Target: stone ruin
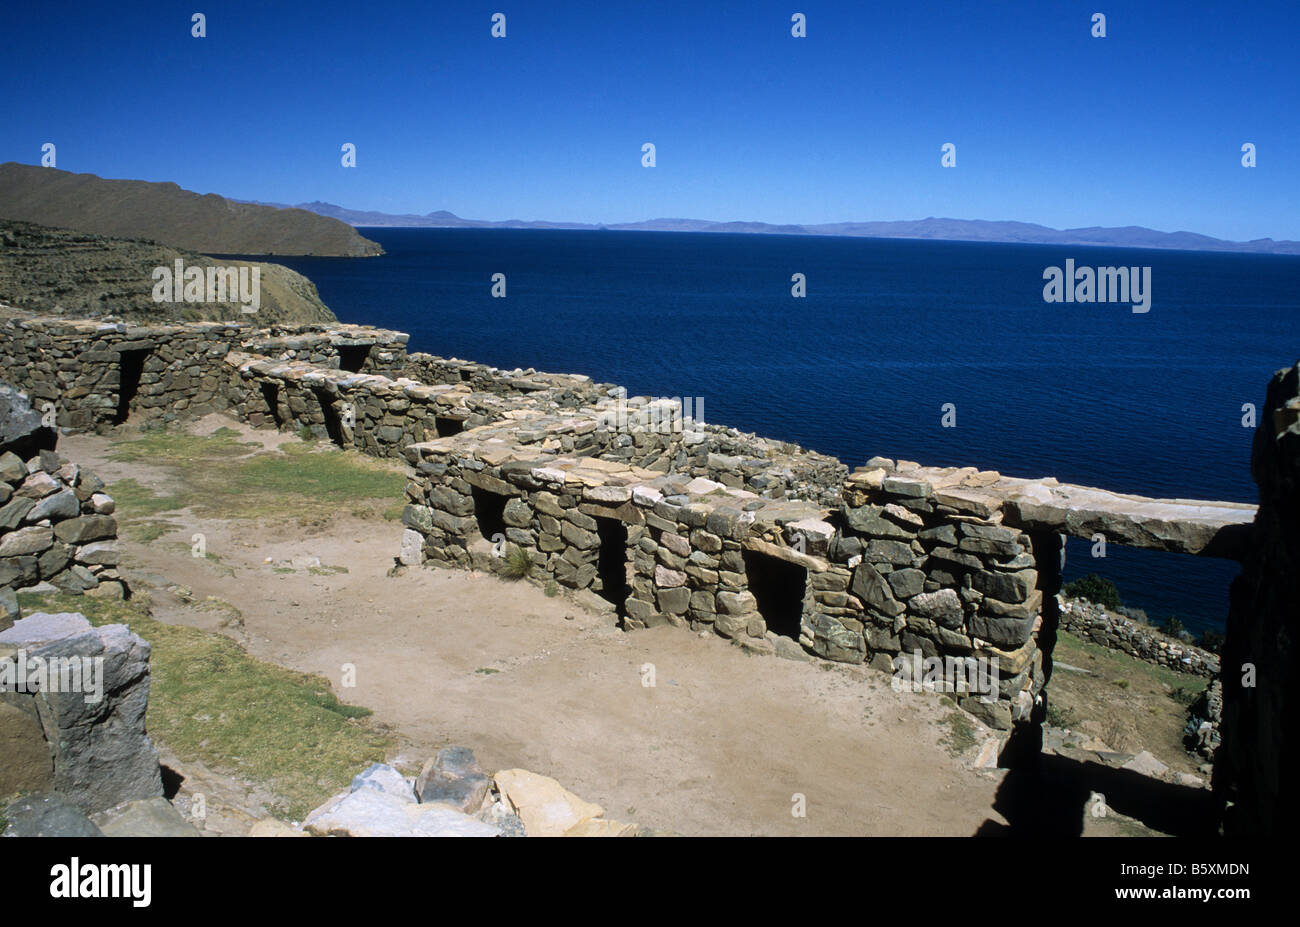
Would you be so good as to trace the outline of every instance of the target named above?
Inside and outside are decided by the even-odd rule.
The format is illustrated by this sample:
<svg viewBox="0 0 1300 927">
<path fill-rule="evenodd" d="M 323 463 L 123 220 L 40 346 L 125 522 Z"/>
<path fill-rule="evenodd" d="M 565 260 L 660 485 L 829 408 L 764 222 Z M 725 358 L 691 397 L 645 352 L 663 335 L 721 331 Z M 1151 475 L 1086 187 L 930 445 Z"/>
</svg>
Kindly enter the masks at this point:
<svg viewBox="0 0 1300 927">
<path fill-rule="evenodd" d="M 919 679 L 918 661 L 997 666 L 996 686 L 976 688 L 957 680 L 958 703 L 991 727 L 1004 731 L 1042 723 L 1059 615 L 1065 536 L 1104 537 L 1110 543 L 1246 561 L 1248 583 L 1271 618 L 1261 625 L 1237 592 L 1225 656 L 1224 719 L 1244 710 L 1278 721 L 1284 699 L 1234 701 L 1231 673 L 1247 650 L 1291 666 L 1295 655 L 1275 642 L 1294 630 L 1295 588 L 1280 581 L 1296 558 L 1294 408 L 1295 368 L 1271 388 L 1265 421 L 1282 422 L 1283 436 L 1255 448 L 1263 508 L 1224 502 L 1149 498 L 968 468 L 934 468 L 878 456 L 852 472 L 838 460 L 792 445 L 693 420 L 679 401 L 634 397 L 585 377 L 496 368 L 406 351 L 406 334 L 353 325 L 258 329 L 223 322 L 152 326 L 16 317 L 0 331 L 0 372 L 51 408 L 60 428 L 100 428 L 123 422 L 166 423 L 222 409 L 256 426 L 309 431 L 322 440 L 411 464 L 399 560 L 512 573 L 603 600 L 629 631 L 662 624 L 713 632 L 753 651 L 862 664 Z M 1257 724 L 1237 738 L 1284 737 Z M 1284 750 L 1273 757 L 1270 775 L 1292 761 Z M 1240 794 L 1246 770 L 1234 765 L 1234 787 Z"/>
<path fill-rule="evenodd" d="M 163 792 L 158 755 L 144 727 L 149 689 L 149 644 L 120 623 L 95 627 L 79 613 L 21 615 L 16 591 L 26 588 L 124 597 L 129 592 L 119 573 L 114 504 L 95 475 L 55 454 L 56 435 L 21 392 L 0 383 L 0 781 L 0 797 L 22 792 L 26 797 L 11 810 L 9 833 L 20 835 L 70 834 L 100 837 L 104 832 L 87 815 L 116 818 L 137 802 L 160 800 Z"/>
</svg>

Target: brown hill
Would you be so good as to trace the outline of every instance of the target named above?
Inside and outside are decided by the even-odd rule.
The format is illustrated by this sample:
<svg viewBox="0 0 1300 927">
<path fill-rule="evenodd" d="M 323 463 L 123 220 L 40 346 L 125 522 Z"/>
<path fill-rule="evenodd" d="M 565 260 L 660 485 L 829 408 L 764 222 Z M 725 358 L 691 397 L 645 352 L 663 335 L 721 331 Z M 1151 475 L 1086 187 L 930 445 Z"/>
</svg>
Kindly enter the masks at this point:
<svg viewBox="0 0 1300 927">
<path fill-rule="evenodd" d="M 91 318 L 113 316 L 136 322 L 158 322 L 210 320 L 245 321 L 260 325 L 275 322 L 336 322 L 336 317 L 321 301 L 313 282 L 282 265 L 219 259 L 143 241 L 127 240 L 0 219 L 0 304 L 41 314 Z M 174 277 L 177 259 L 184 269 L 202 267 L 206 286 L 207 268 L 246 268 L 247 292 L 252 292 L 252 268 L 258 268 L 258 303 L 256 313 L 245 313 L 237 285 L 226 292 L 224 300 L 174 301 L 175 291 L 163 288 L 173 301 L 155 301 L 160 280 L 154 270 L 164 267 Z"/>
<path fill-rule="evenodd" d="M 203 195 L 182 189 L 174 183 L 105 179 L 92 174 L 76 174 L 52 168 L 8 162 L 0 165 L 0 217 L 121 238 L 151 240 L 172 247 L 217 254 L 261 254 L 341 256 L 371 256 L 383 253 L 379 245 L 363 237 L 344 222 L 297 208 L 284 209 L 233 202 L 215 194 Z"/>
</svg>

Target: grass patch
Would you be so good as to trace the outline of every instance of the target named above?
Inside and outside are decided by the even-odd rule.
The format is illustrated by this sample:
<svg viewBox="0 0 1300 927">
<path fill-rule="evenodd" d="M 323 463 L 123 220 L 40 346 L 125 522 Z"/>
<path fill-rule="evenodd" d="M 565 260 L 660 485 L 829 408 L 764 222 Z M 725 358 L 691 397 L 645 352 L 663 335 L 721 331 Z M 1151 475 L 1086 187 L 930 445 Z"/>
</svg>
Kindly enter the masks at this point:
<svg viewBox="0 0 1300 927">
<path fill-rule="evenodd" d="M 79 611 L 96 625 L 123 622 L 151 644 L 151 690 L 146 724 L 151 735 L 183 757 L 193 757 L 220 771 L 262 784 L 279 798 L 278 814 L 297 820 L 347 784 L 358 770 L 375 761 L 383 761 L 394 746 L 393 737 L 360 720 L 371 713 L 368 709 L 341 703 L 324 677 L 300 673 L 257 660 L 224 635 L 156 621 L 139 595 L 125 602 L 79 596 L 19 594 L 25 611 Z"/>
<path fill-rule="evenodd" d="M 969 716 L 961 710 L 953 710 L 940 720 L 940 724 L 946 726 L 946 731 L 940 739 L 940 744 L 946 747 L 952 756 L 959 756 L 974 747 L 977 743 L 974 725 Z"/>
<path fill-rule="evenodd" d="M 1056 659 L 1103 673 L 1110 678 L 1127 680 L 1131 682 L 1152 681 L 1164 687 L 1167 694 L 1178 688 L 1189 688 L 1198 695 L 1210 684 L 1208 679 L 1179 672 L 1140 659 L 1123 652 L 1102 647 L 1061 630 L 1053 655 Z M 1054 674 L 1054 682 L 1060 677 Z"/>
<path fill-rule="evenodd" d="M 180 495 L 161 495 L 138 483 L 135 479 L 129 478 L 114 482 L 106 487 L 106 492 L 114 499 L 118 512 L 124 512 L 132 518 L 157 515 L 166 512 L 178 511 L 186 507 L 187 501 Z"/>
<path fill-rule="evenodd" d="M 339 511 L 366 518 L 381 513 L 386 520 L 399 519 L 406 478 L 399 466 L 355 453 L 319 450 L 317 443 L 285 444 L 277 451 L 265 451 L 260 444 L 241 442 L 237 431 L 224 427 L 210 435 L 200 436 L 162 430 L 115 443 L 110 453 L 114 460 L 155 463 L 177 472 L 183 488 L 170 495 L 157 494 L 128 478 L 109 487 L 121 514 L 128 522 L 186 508 L 201 516 L 261 520 L 292 517 L 302 525 L 322 524 Z M 164 529 L 139 527 L 145 541 L 156 539 Z M 374 504 L 380 501 L 386 503 L 381 510 Z"/>
<path fill-rule="evenodd" d="M 145 544 L 151 543 L 166 534 L 178 528 L 176 524 L 163 520 L 150 520 L 141 522 L 124 524 L 124 529 L 132 539 Z"/>
<path fill-rule="evenodd" d="M 227 427 L 223 427 L 208 435 L 194 435 L 179 431 L 162 429 L 144 433 L 139 437 L 115 443 L 110 454 L 112 459 L 129 462 L 142 461 L 162 464 L 167 463 L 182 464 L 215 458 L 227 458 L 248 455 L 252 449 L 261 448 L 261 444 L 240 442 L 238 432 Z"/>
<path fill-rule="evenodd" d="M 1103 647 L 1062 631 L 1058 633 L 1054 659 L 1087 670 L 1091 675 L 1056 671 L 1052 676 L 1048 706 L 1050 723 L 1096 737 L 1117 751 L 1134 753 L 1145 748 L 1176 770 L 1194 771 L 1197 760 L 1188 756 L 1182 740 L 1189 707 L 1204 691 L 1209 680 L 1150 663 L 1125 653 Z"/>
<path fill-rule="evenodd" d="M 1078 719 L 1072 711 L 1058 705 L 1049 698 L 1046 714 L 1046 723 L 1051 726 L 1064 729 L 1070 729 L 1077 724 Z"/>
</svg>

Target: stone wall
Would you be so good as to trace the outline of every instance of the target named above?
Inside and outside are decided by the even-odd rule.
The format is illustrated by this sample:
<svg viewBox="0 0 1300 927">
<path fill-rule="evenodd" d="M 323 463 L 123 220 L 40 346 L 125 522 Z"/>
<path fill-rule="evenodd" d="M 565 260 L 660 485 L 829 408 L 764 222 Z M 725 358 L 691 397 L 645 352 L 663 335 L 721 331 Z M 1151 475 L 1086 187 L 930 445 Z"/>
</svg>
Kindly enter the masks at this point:
<svg viewBox="0 0 1300 927">
<path fill-rule="evenodd" d="M 161 326 L 142 326 L 107 322 L 12 317 L 0 329 L 0 375 L 28 394 L 37 408 L 53 407 L 57 427 L 70 431 L 94 430 L 126 422 L 169 422 L 194 418 L 229 407 L 231 374 L 225 358 L 232 351 L 245 350 L 268 357 L 336 370 L 346 361 L 367 373 L 396 372 L 404 363 L 406 334 L 356 326 L 257 329 L 232 323 L 191 323 Z"/>
<path fill-rule="evenodd" d="M 146 327 L 24 318 L 8 320 L 0 334 L 0 369 L 55 409 L 59 427 L 77 430 L 136 420 L 166 422 L 224 408 L 255 426 L 299 430 L 377 456 L 406 459 L 412 466 L 400 560 L 517 571 L 522 556 L 534 577 L 608 599 L 629 629 L 666 623 L 714 632 L 753 650 L 873 665 L 896 674 L 921 674 L 918 662 L 997 665 L 996 690 L 957 689 L 962 705 L 996 728 L 1042 718 L 1053 643 L 1062 617 L 1057 594 L 1066 534 L 1183 553 L 1239 557 L 1253 548 L 1253 507 L 1217 502 L 1149 499 L 966 468 L 939 469 L 878 458 L 852 474 L 835 458 L 703 421 L 678 399 L 629 398 L 621 389 L 580 376 L 498 368 L 425 354 L 406 354 L 407 335 L 355 325 L 253 328 L 217 323 Z M 1121 627 L 1105 630 L 1143 651 Z M 1078 626 L 1072 610 L 1064 626 Z"/>
<path fill-rule="evenodd" d="M 882 460 L 848 478 L 836 510 L 805 500 L 769 497 L 688 473 L 663 473 L 609 459 L 573 455 L 571 429 L 590 423 L 573 416 L 535 423 L 553 442 L 521 443 L 516 429 L 497 427 L 411 447 L 416 476 L 408 485 L 401 559 L 412 566 L 427 561 L 519 573 L 518 556 L 526 557 L 533 577 L 575 590 L 589 590 L 611 601 L 628 629 L 668 624 L 713 632 L 756 652 L 802 652 L 802 648 L 831 661 L 872 664 L 889 673 L 901 670 L 900 659 L 983 660 L 997 671 L 996 687 L 974 692 L 956 682 L 962 705 L 997 729 L 1031 719 L 1048 671 L 1037 643 L 1046 595 L 1054 605 L 1059 570 L 1041 578 L 1036 558 L 1059 556 L 1062 540 L 1054 532 L 1037 536 L 1001 525 L 1002 513 L 936 496 L 934 487 Z M 980 478 L 973 472 L 957 471 L 959 478 Z"/>
<path fill-rule="evenodd" d="M 113 499 L 103 492 L 104 485 L 93 473 L 62 458 L 46 446 L 33 451 L 46 429 L 24 395 L 0 383 L 0 630 L 9 627 L 19 615 L 16 590 L 44 583 L 73 594 L 95 589 L 121 598 L 127 591 L 116 569 L 119 557 Z M 32 454 L 26 461 L 15 450 Z"/>
<path fill-rule="evenodd" d="M 57 322 L 35 319 L 8 321 L 0 333 L 0 375 L 27 393 L 38 410 L 52 405 L 58 427 L 74 431 L 92 430 L 117 424 L 128 419 L 169 421 L 184 417 L 196 417 L 222 407 L 220 359 L 229 351 L 239 327 L 218 323 L 144 327 L 110 323 Z M 124 372 L 133 395 L 121 396 Z"/>
<path fill-rule="evenodd" d="M 1221 745 L 1215 760 L 1214 789 L 1225 806 L 1223 829 L 1227 834 L 1245 836 L 1290 835 L 1300 821 L 1300 792 L 1296 791 L 1300 721 L 1295 694 L 1300 684 L 1297 661 L 1300 638 L 1300 364 L 1276 373 L 1269 385 L 1252 450 L 1252 472 L 1259 489 L 1259 508 L 1255 526 L 1255 543 L 1232 587 L 1230 610 L 1223 649 Z"/>
<path fill-rule="evenodd" d="M 1070 600 L 1062 603 L 1060 617 L 1060 629 L 1103 647 L 1117 650 L 1176 671 L 1209 678 L 1218 677 L 1220 670 L 1220 661 L 1217 655 L 1178 640 L 1098 605 L 1081 600 Z"/>
</svg>

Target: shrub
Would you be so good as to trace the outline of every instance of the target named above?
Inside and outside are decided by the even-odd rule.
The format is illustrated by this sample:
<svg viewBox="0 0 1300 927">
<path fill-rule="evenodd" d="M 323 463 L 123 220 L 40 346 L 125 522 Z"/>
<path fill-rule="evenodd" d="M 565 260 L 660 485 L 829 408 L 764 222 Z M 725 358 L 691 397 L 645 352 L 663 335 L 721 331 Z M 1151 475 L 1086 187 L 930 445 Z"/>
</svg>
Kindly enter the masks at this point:
<svg viewBox="0 0 1300 927">
<path fill-rule="evenodd" d="M 527 552 L 518 546 L 511 545 L 505 553 L 500 571 L 501 575 L 509 579 L 521 579 L 529 575 L 533 567 L 533 563 Z"/>
<path fill-rule="evenodd" d="M 1160 626 L 1159 630 L 1169 636 L 1181 639 L 1186 633 L 1185 628 L 1181 621 L 1175 616 L 1169 616 Z"/>
<path fill-rule="evenodd" d="M 1061 589 L 1067 597 L 1083 599 L 1113 610 L 1119 609 L 1122 604 L 1118 591 L 1113 582 L 1093 572 L 1084 577 L 1066 584 Z"/>
<path fill-rule="evenodd" d="M 1211 629 L 1204 630 L 1196 644 L 1203 649 L 1213 653 L 1220 653 L 1222 647 L 1225 641 L 1225 635 L 1218 631 Z"/>
</svg>

